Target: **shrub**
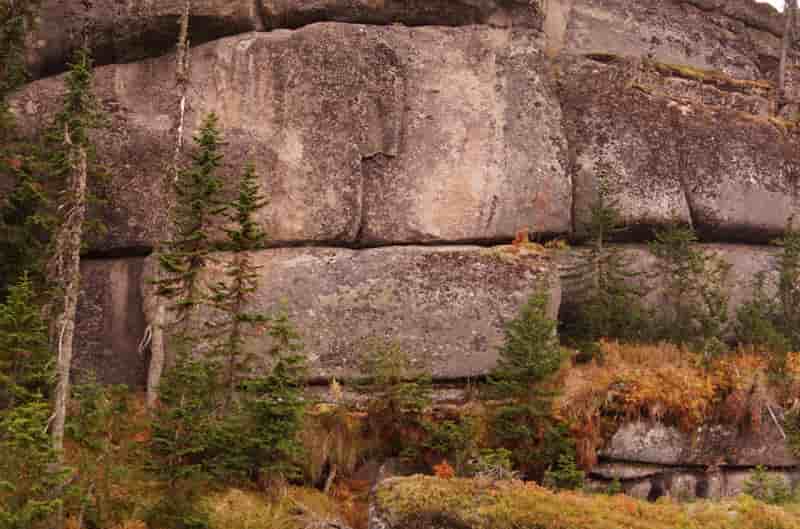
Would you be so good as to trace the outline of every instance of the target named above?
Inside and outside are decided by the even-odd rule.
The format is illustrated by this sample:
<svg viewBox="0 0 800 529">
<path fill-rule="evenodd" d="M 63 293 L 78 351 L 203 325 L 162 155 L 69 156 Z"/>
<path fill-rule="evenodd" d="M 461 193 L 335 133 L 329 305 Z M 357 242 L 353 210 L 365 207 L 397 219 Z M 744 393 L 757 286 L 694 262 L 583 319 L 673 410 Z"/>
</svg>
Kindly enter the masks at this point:
<svg viewBox="0 0 800 529">
<path fill-rule="evenodd" d="M 556 465 L 553 468 L 546 470 L 543 482 L 544 486 L 556 490 L 578 490 L 583 488 L 585 479 L 585 473 L 577 467 L 576 462 L 574 457 L 568 454 L 561 454 Z"/>
<path fill-rule="evenodd" d="M 744 484 L 744 492 L 756 499 L 771 504 L 782 504 L 787 502 L 792 499 L 791 489 L 784 479 L 779 476 L 770 475 L 764 466 L 757 466 L 752 472 Z"/>
<path fill-rule="evenodd" d="M 431 381 L 429 375 L 414 370 L 410 357 L 397 343 L 375 339 L 368 341 L 362 358 L 366 377 L 361 383 L 363 391 L 369 396 L 367 406 L 369 429 L 383 447 L 386 455 L 397 455 L 404 451 L 406 457 L 416 458 L 425 432 L 425 421 L 424 412 L 431 400 Z"/>
</svg>

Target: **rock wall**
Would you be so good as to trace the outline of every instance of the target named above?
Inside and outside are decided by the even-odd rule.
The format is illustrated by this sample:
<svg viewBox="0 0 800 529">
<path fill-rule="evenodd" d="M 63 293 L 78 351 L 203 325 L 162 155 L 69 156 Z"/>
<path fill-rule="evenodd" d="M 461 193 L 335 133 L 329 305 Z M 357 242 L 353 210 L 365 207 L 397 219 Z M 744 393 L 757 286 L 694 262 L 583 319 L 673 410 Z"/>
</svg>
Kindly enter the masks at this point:
<svg viewBox="0 0 800 529">
<path fill-rule="evenodd" d="M 230 186 L 247 161 L 254 160 L 270 204 L 258 217 L 273 246 L 255 254 L 264 281 L 253 306 L 271 310 L 283 301 L 304 336 L 314 378 L 356 376 L 362 343 L 371 336 L 397 340 L 442 381 L 484 375 L 492 368 L 504 325 L 537 288 L 550 292 L 553 316 L 580 301 L 580 287 L 560 280 L 557 268 L 574 259 L 580 248 L 546 256 L 508 244 L 523 227 L 539 237 L 561 236 L 580 242 L 599 188 L 608 189 L 629 225 L 619 241 L 641 243 L 674 218 L 693 224 L 711 250 L 731 261 L 732 312 L 748 298 L 750 277 L 773 266 L 772 249 L 764 245 L 779 235 L 796 206 L 800 163 L 793 103 L 773 118 L 774 83 L 784 20 L 772 7 L 749 0 L 231 0 L 191 0 L 190 90 L 183 139 L 187 145 L 205 114 L 217 112 L 226 140 L 223 176 Z M 111 124 L 95 137 L 100 162 L 110 175 L 100 192 L 106 202 L 96 212 L 109 230 L 88 247 L 80 312 L 77 370 L 95 369 L 102 380 L 142 385 L 148 353 L 138 347 L 152 319 L 152 264 L 143 257 L 168 235 L 170 163 L 179 125 L 173 52 L 182 0 L 94 1 L 44 0 L 37 30 L 31 36 L 29 62 L 35 78 L 11 102 L 23 133 L 37 139 L 58 107 L 68 58 L 84 30 L 98 60 L 95 89 Z M 647 497 L 669 476 L 679 476 L 675 490 L 735 490 L 697 477 L 699 463 L 645 461 L 642 455 L 621 456 L 611 451 L 595 475 L 599 481 L 611 479 L 621 464 L 648 466 L 646 471 L 623 467 Z M 653 258 L 639 245 L 627 250 L 641 270 L 653 269 Z M 248 346 L 264 351 L 268 341 L 257 336 Z M 790 71 L 789 95 L 796 98 L 799 85 Z M 655 290 L 646 301 L 658 307 Z"/>
<path fill-rule="evenodd" d="M 652 501 L 664 495 L 683 500 L 734 496 L 744 492 L 746 482 L 755 467 L 761 465 L 772 469 L 770 473 L 793 487 L 800 483 L 800 462 L 786 445 L 782 433 L 767 415 L 758 432 L 724 424 L 707 424 L 692 432 L 686 432 L 657 423 L 635 422 L 622 425 L 600 454 L 601 461 L 589 474 L 591 488 L 602 490 L 615 480 L 619 481 L 626 493 Z M 783 411 L 778 409 L 776 417 L 780 417 Z"/>
</svg>

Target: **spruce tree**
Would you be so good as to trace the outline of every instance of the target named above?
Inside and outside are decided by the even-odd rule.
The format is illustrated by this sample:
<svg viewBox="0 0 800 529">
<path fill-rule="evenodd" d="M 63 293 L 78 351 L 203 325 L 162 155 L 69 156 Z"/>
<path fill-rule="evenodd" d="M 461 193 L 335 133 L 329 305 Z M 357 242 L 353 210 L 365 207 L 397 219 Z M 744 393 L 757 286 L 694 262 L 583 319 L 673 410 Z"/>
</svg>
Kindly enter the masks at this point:
<svg viewBox="0 0 800 529">
<path fill-rule="evenodd" d="M 228 409 L 235 395 L 239 374 L 251 364 L 252 358 L 244 356 L 243 346 L 249 328 L 267 322 L 269 318 L 266 314 L 247 311 L 246 306 L 258 288 L 259 282 L 258 267 L 254 265 L 248 252 L 262 248 L 266 241 L 266 235 L 253 216 L 268 203 L 259 192 L 255 168 L 249 164 L 240 178 L 238 192 L 235 198 L 229 205 L 228 215 L 234 227 L 226 229 L 228 241 L 228 249 L 233 253 L 225 273 L 227 279 L 211 285 L 211 305 L 223 314 L 220 320 L 207 322 L 216 341 L 215 354 L 222 359 L 225 366 L 225 384 L 226 390 L 225 409 Z"/>
<path fill-rule="evenodd" d="M 251 475 L 264 484 L 268 484 L 298 477 L 300 456 L 302 452 L 302 446 L 298 439 L 307 402 L 304 396 L 305 380 L 307 370 L 300 337 L 285 311 L 272 315 L 269 332 L 273 344 L 269 351 L 274 363 L 270 372 L 262 376 L 251 377 L 245 384 L 244 410 L 247 429 L 244 436 L 244 451 L 249 461 Z"/>
<path fill-rule="evenodd" d="M 577 347 L 594 349 L 594 342 L 603 337 L 633 340 L 639 340 L 645 337 L 647 327 L 643 308 L 640 300 L 644 293 L 643 289 L 635 283 L 640 274 L 633 271 L 631 261 L 619 248 L 608 244 L 610 237 L 623 229 L 623 223 L 616 202 L 609 198 L 607 190 L 602 185 L 597 198 L 591 209 L 591 217 L 588 228 L 588 247 L 575 264 L 570 266 L 563 279 L 573 282 L 581 291 L 582 295 L 575 307 L 564 333 Z"/>
<path fill-rule="evenodd" d="M 558 342 L 555 320 L 549 317 L 547 310 L 549 299 L 545 292 L 536 292 L 522 308 L 519 316 L 506 325 L 505 338 L 496 367 L 488 378 L 487 397 L 502 399 L 502 403 L 494 409 L 493 432 L 496 441 L 504 448 L 511 450 L 515 463 L 528 471 L 530 477 L 541 477 L 544 471 L 558 461 L 558 457 L 565 452 L 574 456 L 574 447 L 567 439 L 564 428 L 555 421 L 552 415 L 552 400 L 555 394 L 543 384 L 559 371 L 565 356 Z"/>
<path fill-rule="evenodd" d="M 9 287 L 17 282 L 20 271 L 25 270 L 38 280 L 41 280 L 41 263 L 45 230 L 42 225 L 41 213 L 47 202 L 39 182 L 32 169 L 39 153 L 31 152 L 33 144 L 18 137 L 14 118 L 9 107 L 8 98 L 27 81 L 29 76 L 25 65 L 26 37 L 34 26 L 39 2 L 35 0 L 0 0 L 0 180 L 14 183 L 13 189 L 4 197 L 0 197 L 0 301 L 4 300 Z"/>
<path fill-rule="evenodd" d="M 11 288 L 8 298 L 4 304 L 0 305 L 0 410 L 23 403 L 39 400 L 47 395 L 51 366 L 48 342 L 47 327 L 41 315 L 41 308 L 36 301 L 32 282 L 27 274 L 23 273 L 17 284 Z"/>
<path fill-rule="evenodd" d="M 191 331 L 191 315 L 202 305 L 207 302 L 208 294 L 201 278 L 211 252 L 211 229 L 213 221 L 224 209 L 220 197 L 222 185 L 217 173 L 223 157 L 221 153 L 221 135 L 217 127 L 218 119 L 213 112 L 205 118 L 200 129 L 194 138 L 196 149 L 192 156 L 191 166 L 179 174 L 175 184 L 176 203 L 173 209 L 174 234 L 158 255 L 162 277 L 156 281 L 157 294 L 171 303 L 169 307 L 172 314 L 170 327 L 174 330 L 174 346 L 186 353 L 192 340 Z M 148 381 L 148 401 L 157 393 L 163 367 L 174 363 L 175 351 L 154 351 Z M 166 354 L 164 359 L 159 354 Z"/>
</svg>

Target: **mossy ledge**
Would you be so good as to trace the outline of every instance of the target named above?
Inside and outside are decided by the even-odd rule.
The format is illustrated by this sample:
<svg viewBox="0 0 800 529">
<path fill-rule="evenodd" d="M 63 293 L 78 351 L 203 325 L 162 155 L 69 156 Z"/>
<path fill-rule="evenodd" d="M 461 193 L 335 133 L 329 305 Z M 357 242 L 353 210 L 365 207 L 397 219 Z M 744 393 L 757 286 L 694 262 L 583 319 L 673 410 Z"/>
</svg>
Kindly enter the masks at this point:
<svg viewBox="0 0 800 529">
<path fill-rule="evenodd" d="M 588 494 L 572 492 L 555 493 L 532 483 L 519 482 L 493 482 L 486 480 L 449 479 L 416 476 L 408 478 L 394 478 L 382 482 L 376 490 L 371 514 L 370 527 L 384 529 L 420 529 L 434 527 L 441 529 L 673 529 L 800 529 L 800 516 L 796 512 L 767 505 L 746 496 L 722 503 L 702 502 L 682 505 L 666 501 L 649 503 L 621 495 Z"/>
</svg>

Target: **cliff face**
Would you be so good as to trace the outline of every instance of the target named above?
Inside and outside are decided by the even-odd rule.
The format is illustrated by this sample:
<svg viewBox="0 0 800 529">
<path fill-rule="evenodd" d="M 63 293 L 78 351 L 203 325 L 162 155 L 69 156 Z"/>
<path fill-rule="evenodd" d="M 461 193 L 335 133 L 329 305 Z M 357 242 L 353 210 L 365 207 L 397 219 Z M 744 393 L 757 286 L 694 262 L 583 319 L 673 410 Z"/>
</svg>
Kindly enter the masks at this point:
<svg viewBox="0 0 800 529">
<path fill-rule="evenodd" d="M 439 380 L 486 374 L 493 364 L 503 325 L 537 287 L 550 290 L 553 315 L 580 297 L 569 284 L 560 285 L 559 259 L 504 247 L 523 226 L 540 235 L 581 237 L 600 183 L 608 188 L 631 228 L 624 237 L 637 242 L 648 238 L 654 228 L 676 217 L 691 223 L 708 243 L 735 243 L 713 246 L 732 262 L 733 309 L 747 298 L 749 277 L 773 266 L 769 248 L 757 246 L 778 236 L 796 205 L 800 157 L 794 124 L 770 116 L 783 20 L 772 7 L 746 0 L 193 0 L 190 24 L 190 88 L 184 140 L 187 145 L 204 114 L 216 111 L 226 138 L 224 175 L 232 182 L 246 161 L 254 160 L 270 204 L 258 218 L 275 247 L 256 254 L 265 280 L 256 302 L 262 308 L 278 307 L 282 299 L 304 337 L 315 377 L 347 376 L 358 371 L 359 343 L 371 336 L 394 338 L 430 366 Z M 89 20 L 89 39 L 97 57 L 96 90 L 111 123 L 96 139 L 97 150 L 110 174 L 100 215 L 109 231 L 92 245 L 84 266 L 84 292 L 80 310 L 78 366 L 96 369 L 103 380 L 142 385 L 147 353 L 138 348 L 155 305 L 148 281 L 153 267 L 144 256 L 167 234 L 169 197 L 163 184 L 179 127 L 173 52 L 183 2 L 175 0 L 83 3 L 75 0 L 45 0 L 28 61 L 37 77 L 11 102 L 24 132 L 35 137 L 54 112 L 63 87 L 63 72 L 80 28 Z M 631 246 L 641 268 L 649 268 L 652 257 Z"/>
</svg>

